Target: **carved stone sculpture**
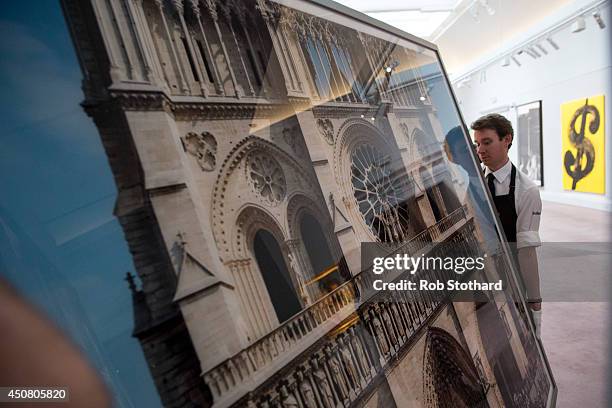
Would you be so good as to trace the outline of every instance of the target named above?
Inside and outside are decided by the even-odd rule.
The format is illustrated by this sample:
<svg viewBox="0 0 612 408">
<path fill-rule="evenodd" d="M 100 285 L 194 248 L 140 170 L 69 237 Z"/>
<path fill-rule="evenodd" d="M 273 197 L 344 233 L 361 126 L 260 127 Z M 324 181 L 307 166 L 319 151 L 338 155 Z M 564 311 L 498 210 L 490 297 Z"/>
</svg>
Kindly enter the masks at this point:
<svg viewBox="0 0 612 408">
<path fill-rule="evenodd" d="M 330 370 L 330 374 L 334 380 L 340 392 L 341 396 L 343 400 L 348 398 L 349 392 L 349 387 L 343 374 L 342 366 L 340 362 L 337 357 L 333 355 L 329 348 L 326 353 Z"/>
<path fill-rule="evenodd" d="M 317 388 L 319 391 L 322 403 L 326 408 L 330 408 L 334 406 L 334 398 L 330 383 L 324 370 L 320 367 L 317 359 L 316 358 L 312 360 L 313 372 L 312 374 Z"/>
<path fill-rule="evenodd" d="M 297 408 L 299 407 L 297 399 L 288 391 L 286 386 L 282 385 L 280 389 L 281 400 L 282 402 L 282 407 L 287 408 Z"/>
<path fill-rule="evenodd" d="M 317 119 L 317 124 L 320 132 L 326 142 L 330 145 L 334 145 L 334 132 L 333 125 L 330 119 Z"/>
<path fill-rule="evenodd" d="M 392 346 L 397 344 L 397 339 L 395 334 L 395 330 L 393 326 L 393 321 L 392 323 L 391 317 L 385 307 L 383 307 L 381 311 L 382 317 L 386 327 L 389 339 L 390 342 Z"/>
<path fill-rule="evenodd" d="M 212 171 L 215 167 L 216 163 L 217 143 L 213 135 L 208 132 L 203 132 L 199 134 L 192 132 L 188 132 L 182 139 L 183 144 L 185 151 L 194 156 L 196 159 L 200 167 L 204 171 Z"/>
<path fill-rule="evenodd" d="M 310 384 L 310 382 L 306 379 L 301 371 L 299 371 L 296 373 L 299 385 L 299 389 L 301 394 L 306 408 L 316 408 L 317 406 L 316 399 L 313 388 Z"/>
<path fill-rule="evenodd" d="M 349 344 L 345 341 L 344 337 L 339 339 L 340 347 L 340 355 L 346 369 L 347 374 L 349 379 L 352 383 L 354 387 L 357 387 L 360 381 L 358 371 L 353 360 Z"/>
<path fill-rule="evenodd" d="M 363 373 L 367 374 L 370 369 L 369 365 L 370 365 L 368 360 L 365 354 L 365 351 L 362 344 L 353 327 L 349 328 L 350 337 L 350 343 L 352 347 L 359 365 L 361 366 Z"/>
<path fill-rule="evenodd" d="M 372 319 L 372 323 L 375 336 L 378 342 L 382 354 L 386 356 L 389 352 L 389 348 L 381 321 L 378 317 L 374 315 Z"/>
</svg>

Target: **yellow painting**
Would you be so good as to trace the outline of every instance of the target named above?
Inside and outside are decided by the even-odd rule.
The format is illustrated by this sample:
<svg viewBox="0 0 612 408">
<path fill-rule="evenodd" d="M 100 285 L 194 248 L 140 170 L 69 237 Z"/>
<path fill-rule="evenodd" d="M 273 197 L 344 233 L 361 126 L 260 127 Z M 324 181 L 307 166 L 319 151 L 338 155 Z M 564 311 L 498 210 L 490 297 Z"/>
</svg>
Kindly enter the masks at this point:
<svg viewBox="0 0 612 408">
<path fill-rule="evenodd" d="M 599 95 L 567 102 L 561 105 L 561 109 L 563 177 L 563 189 L 568 190 L 603 194 L 605 190 L 605 140 L 604 95 Z"/>
</svg>

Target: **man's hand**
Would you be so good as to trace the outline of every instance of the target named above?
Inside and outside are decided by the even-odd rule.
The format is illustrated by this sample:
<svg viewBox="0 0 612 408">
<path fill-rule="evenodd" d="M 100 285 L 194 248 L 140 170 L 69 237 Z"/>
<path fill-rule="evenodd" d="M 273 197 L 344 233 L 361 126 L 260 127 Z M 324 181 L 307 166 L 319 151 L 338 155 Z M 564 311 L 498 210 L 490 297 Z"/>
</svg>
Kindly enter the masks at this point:
<svg viewBox="0 0 612 408">
<path fill-rule="evenodd" d="M 518 258 L 521 275 L 525 284 L 528 299 L 541 299 L 539 274 L 536 247 L 526 247 L 518 249 Z M 541 301 L 536 302 L 530 302 L 529 305 L 532 310 L 537 311 L 541 310 Z"/>
</svg>

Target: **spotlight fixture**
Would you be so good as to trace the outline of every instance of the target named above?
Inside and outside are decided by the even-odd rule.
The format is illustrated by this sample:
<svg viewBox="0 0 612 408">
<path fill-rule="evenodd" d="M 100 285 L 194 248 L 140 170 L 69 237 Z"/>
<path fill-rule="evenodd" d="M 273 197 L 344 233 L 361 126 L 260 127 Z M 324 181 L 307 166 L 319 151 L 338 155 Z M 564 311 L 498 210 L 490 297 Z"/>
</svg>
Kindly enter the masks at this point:
<svg viewBox="0 0 612 408">
<path fill-rule="evenodd" d="M 571 28 L 571 32 L 574 33 L 580 32 L 584 30 L 586 26 L 584 18 L 580 16 L 576 18 L 576 20 L 572 23 Z"/>
<path fill-rule="evenodd" d="M 539 57 L 538 56 L 528 48 L 526 48 L 522 50 L 522 51 L 531 57 L 535 59 Z"/>
<path fill-rule="evenodd" d="M 516 65 L 520 67 L 521 65 L 518 60 L 515 56 L 512 56 L 511 58 L 516 64 Z"/>
<path fill-rule="evenodd" d="M 478 5 L 479 4 L 475 3 L 469 8 L 469 13 L 476 23 L 479 23 L 480 21 L 479 16 L 479 12 Z"/>
<path fill-rule="evenodd" d="M 547 41 L 555 50 L 559 50 L 560 47 L 559 47 L 557 43 L 555 43 L 553 39 L 550 36 L 549 38 L 548 36 Z"/>
<path fill-rule="evenodd" d="M 510 65 L 510 57 L 506 56 L 503 60 L 501 64 L 502 67 L 505 67 Z"/>
<path fill-rule="evenodd" d="M 541 56 L 541 55 L 533 46 L 529 46 L 529 50 L 534 54 L 535 54 L 536 58 L 542 57 Z"/>
<path fill-rule="evenodd" d="M 419 100 L 423 102 L 427 99 L 423 96 L 420 96 L 419 99 Z"/>
<path fill-rule="evenodd" d="M 495 14 L 496 10 L 489 4 L 488 0 L 480 0 L 480 4 L 487 12 L 490 16 L 493 16 Z"/>
<path fill-rule="evenodd" d="M 387 66 L 385 68 L 385 72 L 389 74 L 398 66 L 399 66 L 399 61 L 395 60 Z"/>
<path fill-rule="evenodd" d="M 545 55 L 549 54 L 548 53 L 548 52 L 542 45 L 538 43 L 537 45 L 536 43 L 536 47 Z"/>
<path fill-rule="evenodd" d="M 471 78 L 469 77 L 467 78 L 466 78 L 457 83 L 456 87 L 459 89 L 466 87 L 470 88 L 469 84 L 471 80 Z"/>
<path fill-rule="evenodd" d="M 375 117 L 371 117 L 371 120 L 374 121 L 375 121 Z"/>
<path fill-rule="evenodd" d="M 601 14 L 599 10 L 596 11 L 592 13 L 593 17 L 597 23 L 600 28 L 600 29 L 604 29 L 606 26 L 606 25 L 602 18 Z"/>
<path fill-rule="evenodd" d="M 486 72 L 487 71 L 483 70 L 481 71 L 480 72 L 480 82 L 481 84 L 486 82 Z"/>
</svg>

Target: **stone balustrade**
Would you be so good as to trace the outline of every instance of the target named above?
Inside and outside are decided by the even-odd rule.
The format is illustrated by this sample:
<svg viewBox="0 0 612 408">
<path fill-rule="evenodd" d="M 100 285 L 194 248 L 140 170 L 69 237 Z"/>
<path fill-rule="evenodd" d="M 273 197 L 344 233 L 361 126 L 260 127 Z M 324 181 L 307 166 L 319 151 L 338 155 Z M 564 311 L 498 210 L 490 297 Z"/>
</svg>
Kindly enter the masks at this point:
<svg viewBox="0 0 612 408">
<path fill-rule="evenodd" d="M 357 398 L 381 367 L 387 363 L 434 312 L 442 300 L 425 291 L 401 291 L 381 294 L 371 289 L 375 275 L 364 270 L 248 347 L 205 373 L 204 378 L 211 390 L 215 407 L 229 406 L 233 404 L 266 407 L 329 407 L 342 405 Z M 431 227 L 423 231 L 401 247 L 401 252 L 416 253 L 429 252 L 435 248 L 435 242 L 440 241 L 457 231 L 467 222 L 467 211 L 461 207 Z M 447 280 L 452 271 L 431 271 L 438 279 Z M 272 374 L 289 369 L 289 373 L 280 377 Z M 389 276 L 388 281 L 401 278 L 399 272 L 397 276 Z"/>
</svg>

